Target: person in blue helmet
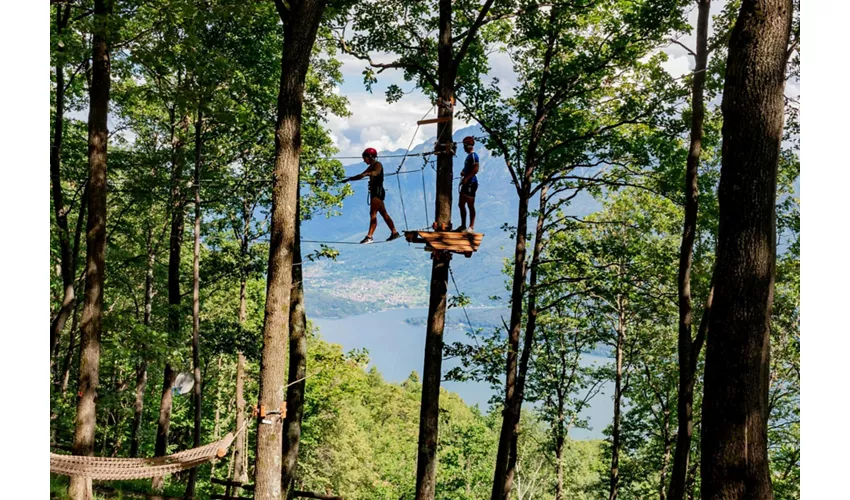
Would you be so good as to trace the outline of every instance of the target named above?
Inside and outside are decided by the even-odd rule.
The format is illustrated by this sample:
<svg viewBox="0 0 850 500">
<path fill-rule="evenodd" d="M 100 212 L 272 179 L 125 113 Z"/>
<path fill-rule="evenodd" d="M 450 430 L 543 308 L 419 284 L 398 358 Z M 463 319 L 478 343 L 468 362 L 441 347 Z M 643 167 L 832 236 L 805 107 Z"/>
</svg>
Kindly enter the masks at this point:
<svg viewBox="0 0 850 500">
<path fill-rule="evenodd" d="M 459 189 L 460 193 L 459 200 L 459 207 L 461 219 L 461 226 L 456 230 L 460 232 L 474 232 L 474 227 L 476 214 L 475 209 L 475 198 L 478 185 L 477 174 L 479 170 L 479 158 L 478 154 L 474 152 L 475 139 L 471 136 L 466 136 L 462 142 L 464 150 L 467 154 L 461 174 Z M 466 225 L 467 206 L 469 211 L 469 226 Z"/>
</svg>

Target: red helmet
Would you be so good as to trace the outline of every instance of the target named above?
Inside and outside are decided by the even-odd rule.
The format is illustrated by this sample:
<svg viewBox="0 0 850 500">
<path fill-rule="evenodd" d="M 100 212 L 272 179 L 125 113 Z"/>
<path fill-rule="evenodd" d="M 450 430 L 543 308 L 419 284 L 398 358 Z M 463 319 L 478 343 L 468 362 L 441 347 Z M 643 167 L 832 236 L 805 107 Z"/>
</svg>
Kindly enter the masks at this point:
<svg viewBox="0 0 850 500">
<path fill-rule="evenodd" d="M 367 148 L 363 151 L 362 156 L 364 157 L 369 156 L 373 158 L 377 158 L 377 150 L 373 148 Z"/>
<path fill-rule="evenodd" d="M 475 144 L 475 138 L 472 136 L 468 136 L 463 138 L 462 143 L 465 145 L 469 145 L 471 146 Z"/>
</svg>

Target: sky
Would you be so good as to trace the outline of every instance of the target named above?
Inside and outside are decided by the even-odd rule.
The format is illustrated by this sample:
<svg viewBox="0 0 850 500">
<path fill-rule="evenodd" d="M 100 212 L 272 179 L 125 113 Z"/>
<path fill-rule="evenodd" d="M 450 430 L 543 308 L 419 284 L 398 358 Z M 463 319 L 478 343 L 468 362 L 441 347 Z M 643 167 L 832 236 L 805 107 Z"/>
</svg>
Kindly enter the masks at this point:
<svg viewBox="0 0 850 500">
<path fill-rule="evenodd" d="M 389 151 L 406 148 L 412 140 L 414 146 L 435 135 L 435 125 L 423 126 L 417 130 L 416 121 L 421 120 L 431 107 L 429 99 L 410 82 L 404 82 L 401 70 L 387 70 L 377 76 L 379 80 L 370 94 L 363 85 L 363 71 L 368 63 L 347 55 L 340 55 L 344 81 L 338 89 L 339 93 L 348 97 L 351 116 L 347 118 L 329 116 L 327 124 L 341 156 L 359 156 L 366 147 L 373 147 L 380 151 Z M 511 95 L 516 79 L 509 56 L 504 53 L 496 53 L 490 56 L 491 69 L 484 79 L 498 78 L 504 96 Z M 670 56 L 664 67 L 674 78 L 683 75 L 694 67 L 693 58 L 688 55 L 684 48 L 672 44 L 662 50 Z M 394 104 L 387 104 L 384 92 L 390 84 L 399 85 L 408 94 Z M 694 46 L 694 35 L 684 35 L 679 40 L 689 46 Z M 376 62 L 389 62 L 393 57 L 388 54 L 375 55 Z M 725 2 L 716 1 L 712 3 L 712 14 L 719 12 Z M 455 128 L 459 129 L 474 123 L 455 120 Z M 689 15 L 691 25 L 695 25 L 697 13 L 695 8 Z"/>
<path fill-rule="evenodd" d="M 350 56 L 344 55 L 339 58 L 343 64 L 342 69 L 344 81 L 337 91 L 349 98 L 351 117 L 345 118 L 330 116 L 328 124 L 332 137 L 342 156 L 359 156 L 366 147 L 373 147 L 379 151 L 389 151 L 406 148 L 412 140 L 414 146 L 435 135 L 435 124 L 417 128 L 416 121 L 421 120 L 431 107 L 430 100 L 411 83 L 404 82 L 401 70 L 387 70 L 380 74 L 372 93 L 365 90 L 363 83 L 363 72 L 367 63 Z M 499 79 L 503 95 L 509 95 L 516 82 L 509 55 L 497 52 L 490 57 L 491 69 L 484 80 L 489 81 L 494 77 Z M 663 67 L 674 77 L 679 77 L 693 70 L 695 62 L 685 49 L 675 44 L 660 49 L 669 56 Z M 384 92 L 389 84 L 397 84 L 406 92 L 411 92 L 393 105 L 386 102 Z M 677 40 L 695 50 L 695 28 L 693 33 L 683 35 Z M 711 16 L 721 13 L 726 0 L 714 0 L 711 5 Z M 799 82 L 788 82 L 786 93 L 792 96 L 799 96 Z M 690 26 L 696 26 L 698 12 L 694 7 L 689 13 Z M 376 62 L 390 62 L 393 58 L 388 54 L 375 55 Z M 460 129 L 473 123 L 455 120 L 455 129 Z M 713 34 L 711 23 L 709 37 Z"/>
</svg>

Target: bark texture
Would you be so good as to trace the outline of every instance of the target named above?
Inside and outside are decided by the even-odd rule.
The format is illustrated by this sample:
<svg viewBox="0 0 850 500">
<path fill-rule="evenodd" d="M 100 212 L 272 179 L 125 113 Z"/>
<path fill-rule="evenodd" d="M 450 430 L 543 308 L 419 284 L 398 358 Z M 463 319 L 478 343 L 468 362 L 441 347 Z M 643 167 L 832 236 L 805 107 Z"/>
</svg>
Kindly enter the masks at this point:
<svg viewBox="0 0 850 500">
<path fill-rule="evenodd" d="M 692 87 L 690 146 L 687 159 L 685 192 L 686 196 L 685 215 L 679 261 L 678 278 L 678 301 L 679 315 L 678 332 L 679 380 L 677 410 L 678 428 L 669 493 L 670 500 L 684 500 L 686 482 L 693 431 L 693 404 L 697 362 L 705 336 L 701 334 L 694 340 L 692 334 L 693 314 L 691 284 L 691 276 L 698 210 L 698 172 L 704 121 L 704 89 L 708 52 L 708 28 L 711 0 L 698 0 L 697 41 L 695 56 L 695 70 Z M 708 314 L 708 307 L 704 313 Z"/>
<path fill-rule="evenodd" d="M 547 48 L 545 52 L 537 98 L 535 116 L 526 153 L 526 166 L 521 175 L 517 193 L 519 197 L 515 243 L 514 271 L 512 280 L 510 321 L 508 335 L 508 350 L 506 359 L 505 398 L 502 423 L 498 445 L 491 500 L 507 500 L 511 494 L 516 465 L 516 450 L 517 434 L 522 404 L 522 388 L 518 386 L 518 378 L 523 380 L 530 351 L 524 355 L 525 360 L 523 368 L 518 371 L 519 342 L 522 325 L 523 300 L 525 293 L 528 267 L 526 263 L 529 202 L 532 195 L 532 179 L 537 166 L 539 143 L 546 116 L 546 108 L 545 103 L 550 66 L 553 56 L 557 33 L 553 22 L 561 9 L 554 7 L 550 10 L 549 29 L 547 35 Z M 530 318 L 529 327 L 526 332 L 527 350 L 531 347 L 535 326 L 534 319 Z M 542 232 L 542 221 L 538 225 Z"/>
<path fill-rule="evenodd" d="M 181 252 L 184 228 L 184 209 L 185 197 L 182 191 L 183 173 L 183 141 L 182 136 L 187 123 L 186 117 L 181 118 L 180 123 L 175 123 L 176 113 L 174 107 L 169 110 L 171 120 L 172 166 L 170 205 L 171 216 L 170 229 L 168 274 L 167 281 L 169 310 L 167 321 L 168 331 L 173 339 L 179 339 L 181 335 L 181 313 L 180 274 Z M 170 363 L 166 361 L 164 371 L 162 392 L 155 447 L 155 456 L 165 456 L 167 448 L 172 408 L 172 397 L 171 388 L 177 375 Z M 153 478 L 152 485 L 154 491 L 160 491 L 163 485 L 163 477 Z"/>
<path fill-rule="evenodd" d="M 144 398 L 147 379 L 147 367 L 146 350 L 143 345 L 141 351 L 142 358 L 139 362 L 136 369 L 136 397 L 134 405 L 134 416 L 131 431 L 131 442 L 130 457 L 137 457 L 139 450 L 139 436 L 141 428 L 144 406 Z M 155 257 L 155 249 L 153 239 L 153 228 L 148 228 L 147 245 L 148 255 L 145 282 L 143 324 L 147 329 L 152 325 L 152 307 Z"/>
<path fill-rule="evenodd" d="M 286 344 L 286 338 L 289 332 L 289 316 L 292 281 L 292 268 L 297 214 L 297 194 L 301 145 L 301 117 L 303 106 L 306 74 L 319 25 L 326 6 L 326 0 L 276 1 L 276 5 L 284 25 L 284 43 L 281 61 L 282 70 L 278 100 L 278 115 L 275 134 L 275 156 L 272 216 L 266 302 L 264 314 L 263 345 L 260 378 L 260 411 L 278 412 L 284 400 Z M 255 500 L 277 500 L 281 497 L 282 447 L 282 420 L 279 414 L 272 414 L 260 419 L 258 425 L 255 482 Z"/>
<path fill-rule="evenodd" d="M 431 500 L 435 497 L 439 419 L 439 402 L 444 328 L 445 322 L 447 284 L 451 254 L 433 252 L 428 315 L 424 356 L 417 457 L 416 488 L 416 500 Z M 437 155 L 435 211 L 435 229 L 451 230 L 452 193 L 452 155 L 445 153 L 446 147 L 441 145 L 452 141 L 453 124 L 451 120 L 453 109 L 444 105 L 438 107 L 438 117 L 450 117 L 449 121 L 437 124 L 437 148 L 445 152 Z M 454 92 L 454 84 L 452 44 L 452 13 L 450 0 L 439 0 L 438 68 L 439 98 L 443 103 L 451 103 Z"/>
<path fill-rule="evenodd" d="M 56 88 L 53 138 L 51 146 L 50 159 L 51 190 L 53 201 L 55 218 L 58 231 L 60 248 L 60 270 L 63 283 L 63 299 L 59 311 L 51 322 L 50 337 L 51 365 L 54 351 L 58 342 L 59 337 L 69 316 L 74 308 L 76 298 L 74 286 L 75 277 L 70 244 L 70 237 L 67 218 L 68 207 L 64 206 L 60 169 L 64 122 L 65 81 L 64 74 L 64 48 L 61 42 L 57 49 L 57 55 L 55 68 Z M 57 5 L 57 17 L 56 32 L 60 36 L 70 20 L 71 4 Z"/>
<path fill-rule="evenodd" d="M 109 35 L 104 26 L 111 13 L 111 4 L 105 0 L 95 0 L 94 14 L 99 26 L 94 32 L 92 44 L 92 78 L 90 90 L 90 107 L 88 121 L 88 147 L 89 169 L 88 194 L 88 217 L 86 233 L 87 254 L 86 261 L 86 285 L 81 323 L 81 350 L 79 376 L 79 398 L 77 406 L 73 447 L 75 455 L 93 456 L 96 425 L 96 402 L 99 379 L 100 345 L 103 314 L 103 289 L 105 269 L 107 198 L 106 188 L 107 168 L 107 147 L 108 137 L 107 118 L 110 89 L 110 54 Z M 72 476 L 69 487 L 69 496 L 74 500 L 88 500 L 92 498 L 92 484 L 90 479 Z"/>
<path fill-rule="evenodd" d="M 289 491 L 292 487 L 297 467 L 297 460 L 300 443 L 301 427 L 303 415 L 306 384 L 307 339 L 306 334 L 306 317 L 304 299 L 302 264 L 300 244 L 300 215 L 296 221 L 296 233 L 294 247 L 292 273 L 293 286 L 290 303 L 289 354 L 288 383 L 286 400 L 287 410 L 283 431 L 283 459 L 282 472 L 283 498 L 287 497 Z M 300 200 L 297 207 L 300 214 Z"/>
<path fill-rule="evenodd" d="M 243 200 L 243 228 L 241 242 L 241 250 L 243 266 L 241 272 L 239 317 L 238 318 L 240 325 L 244 325 L 247 318 L 247 286 L 248 272 L 245 265 L 249 249 L 249 233 L 252 214 L 247 202 Z M 237 353 L 236 391 L 236 429 L 242 429 L 245 421 L 245 400 L 244 395 L 245 373 L 245 364 L 246 360 L 244 355 L 241 351 Z M 244 483 L 248 480 L 247 471 L 245 465 L 246 457 L 247 429 L 237 435 L 234 443 L 232 480 Z M 237 496 L 240 488 L 235 488 L 233 494 Z"/>
<path fill-rule="evenodd" d="M 618 315 L 615 372 L 614 406 L 613 413 L 612 436 L 612 455 L 609 478 L 609 500 L 617 500 L 619 492 L 619 464 L 621 421 L 621 405 L 623 392 L 623 359 L 624 355 L 626 330 L 624 307 L 624 298 L 618 295 L 617 300 Z"/>
<path fill-rule="evenodd" d="M 194 418 L 193 437 L 193 447 L 199 447 L 201 443 L 201 417 L 202 403 L 200 353 L 199 337 L 200 333 L 200 268 L 199 264 L 200 254 L 201 212 L 200 177 L 200 171 L 202 161 L 203 115 L 199 105 L 195 126 L 194 207 L 195 216 L 193 237 L 194 241 L 193 252 L 193 329 L 192 344 L 193 376 L 194 380 L 193 391 Z M 193 499 L 198 468 L 193 468 L 190 472 L 185 495 L 185 499 Z"/>
<path fill-rule="evenodd" d="M 777 174 L 783 125 L 786 58 L 792 15 L 792 0 L 744 0 L 730 38 L 722 106 L 724 120 L 721 179 L 718 192 L 720 212 L 717 259 L 714 277 L 715 293 L 709 328 L 711 338 L 707 345 L 701 441 L 702 498 L 707 499 L 773 499 L 767 451 L 767 440 L 770 340 L 770 320 L 774 290 L 776 247 L 775 213 Z"/>
</svg>

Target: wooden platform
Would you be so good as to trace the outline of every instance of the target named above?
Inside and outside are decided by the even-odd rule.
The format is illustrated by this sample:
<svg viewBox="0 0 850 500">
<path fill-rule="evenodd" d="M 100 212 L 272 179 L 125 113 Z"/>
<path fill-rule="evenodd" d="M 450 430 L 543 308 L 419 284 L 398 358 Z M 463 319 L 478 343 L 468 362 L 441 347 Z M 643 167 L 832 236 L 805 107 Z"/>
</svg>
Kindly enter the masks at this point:
<svg viewBox="0 0 850 500">
<path fill-rule="evenodd" d="M 425 243 L 424 251 L 444 251 L 461 254 L 471 258 L 472 253 L 478 250 L 484 235 L 483 233 L 472 233 L 449 231 L 405 231 L 404 234 L 407 241 L 411 243 Z"/>
</svg>

